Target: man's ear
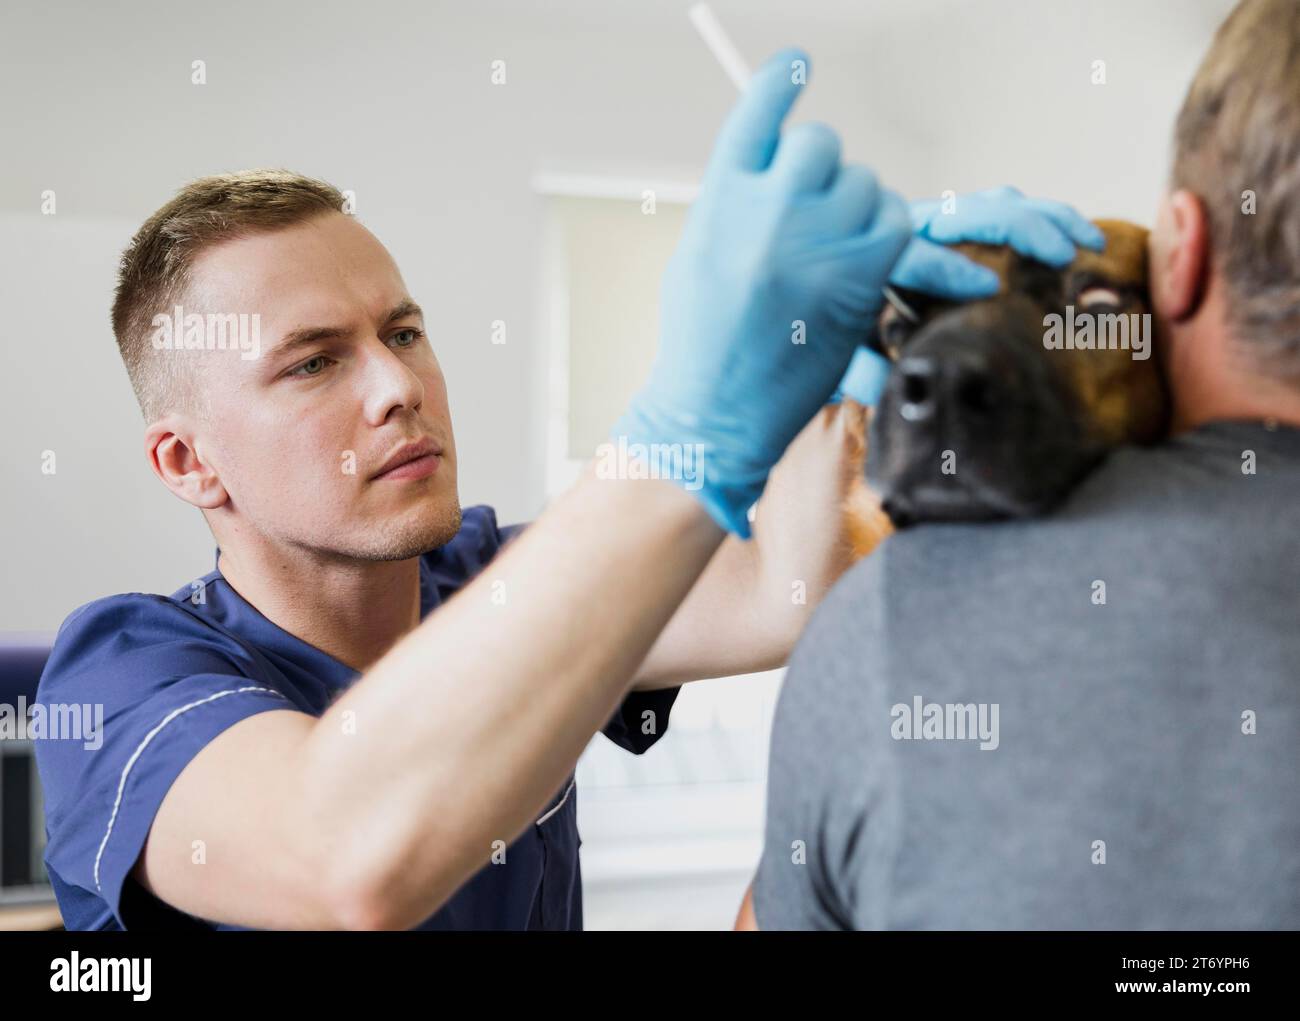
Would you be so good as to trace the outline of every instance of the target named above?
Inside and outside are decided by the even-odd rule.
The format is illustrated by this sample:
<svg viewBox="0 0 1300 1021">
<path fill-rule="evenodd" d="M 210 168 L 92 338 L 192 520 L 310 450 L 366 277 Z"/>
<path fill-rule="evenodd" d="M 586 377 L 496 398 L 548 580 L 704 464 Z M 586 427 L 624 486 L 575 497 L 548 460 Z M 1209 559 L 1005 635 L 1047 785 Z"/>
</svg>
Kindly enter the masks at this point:
<svg viewBox="0 0 1300 1021">
<path fill-rule="evenodd" d="M 1180 321 L 1194 317 L 1204 298 L 1209 268 L 1209 227 L 1207 213 L 1199 196 L 1185 189 L 1179 189 L 1162 197 L 1156 223 L 1148 240 L 1149 289 L 1153 308 L 1158 319 Z"/>
<path fill-rule="evenodd" d="M 198 453 L 195 432 L 185 415 L 169 414 L 151 424 L 145 431 L 145 451 L 154 472 L 168 489 L 184 501 L 202 509 L 214 509 L 227 503 L 229 496 L 214 467 Z"/>
</svg>

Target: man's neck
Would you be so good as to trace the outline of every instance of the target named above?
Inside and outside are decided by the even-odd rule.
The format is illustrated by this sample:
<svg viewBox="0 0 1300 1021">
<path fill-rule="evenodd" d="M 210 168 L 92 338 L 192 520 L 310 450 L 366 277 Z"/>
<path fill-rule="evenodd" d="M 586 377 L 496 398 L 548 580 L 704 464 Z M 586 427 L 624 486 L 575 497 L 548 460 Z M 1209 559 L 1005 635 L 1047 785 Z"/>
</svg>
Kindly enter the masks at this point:
<svg viewBox="0 0 1300 1021">
<path fill-rule="evenodd" d="M 218 567 L 226 581 L 248 602 L 277 626 L 359 671 L 364 671 L 420 622 L 419 558 L 380 562 L 321 556 L 283 549 L 232 547 L 221 550 Z"/>
<path fill-rule="evenodd" d="M 1206 303 L 1193 320 L 1169 325 L 1161 332 L 1159 353 L 1173 403 L 1171 432 L 1177 434 L 1215 420 L 1246 420 L 1269 421 L 1300 427 L 1300 390 L 1259 371 L 1245 354 L 1245 346 L 1234 342 L 1227 327 L 1220 289 L 1214 288 Z"/>
</svg>

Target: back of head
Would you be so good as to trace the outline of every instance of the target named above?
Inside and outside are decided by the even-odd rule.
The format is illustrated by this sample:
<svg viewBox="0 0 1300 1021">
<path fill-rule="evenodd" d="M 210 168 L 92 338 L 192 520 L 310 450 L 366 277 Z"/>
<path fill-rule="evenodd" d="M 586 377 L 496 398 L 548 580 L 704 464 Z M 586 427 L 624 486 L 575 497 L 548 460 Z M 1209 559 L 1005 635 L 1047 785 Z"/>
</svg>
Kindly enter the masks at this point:
<svg viewBox="0 0 1300 1021">
<path fill-rule="evenodd" d="M 1300 4 L 1293 0 L 1242 0 L 1220 27 L 1191 84 L 1176 123 L 1172 186 L 1194 192 L 1204 203 L 1210 227 L 1210 246 L 1215 268 L 1226 284 L 1228 327 L 1257 372 L 1300 387 Z"/>
</svg>

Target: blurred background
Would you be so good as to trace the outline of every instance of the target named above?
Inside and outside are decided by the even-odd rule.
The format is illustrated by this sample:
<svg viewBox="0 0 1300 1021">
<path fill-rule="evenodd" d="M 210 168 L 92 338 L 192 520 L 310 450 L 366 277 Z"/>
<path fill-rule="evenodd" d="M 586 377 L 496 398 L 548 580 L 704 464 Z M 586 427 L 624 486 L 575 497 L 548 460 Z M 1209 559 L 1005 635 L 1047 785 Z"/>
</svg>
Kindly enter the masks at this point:
<svg viewBox="0 0 1300 1021">
<path fill-rule="evenodd" d="M 118 256 L 137 226 L 188 179 L 261 165 L 291 168 L 355 193 L 356 215 L 389 247 L 419 303 L 447 378 L 459 452 L 462 502 L 494 504 L 503 523 L 533 519 L 603 436 L 653 357 L 657 284 L 734 88 L 687 21 L 688 0 L 261 2 L 5 2 L 0 18 L 0 277 L 4 363 L 0 376 L 1 629 L 11 649 L 40 649 L 71 609 L 99 596 L 134 590 L 169 593 L 212 568 L 213 542 L 198 512 L 169 495 L 146 467 L 141 422 L 107 319 Z M 811 83 L 792 120 L 826 120 L 842 135 L 845 159 L 867 163 L 908 198 L 1008 184 L 1073 203 L 1086 214 L 1150 222 L 1166 173 L 1170 128 L 1188 79 L 1231 0 L 800 0 L 717 0 L 711 5 L 752 66 L 783 45 L 798 44 L 812 55 Z M 729 928 L 760 850 L 766 744 L 780 673 L 691 684 L 678 700 L 667 737 L 639 759 L 597 737 L 579 765 L 579 809 L 588 928 Z M 39 791 L 24 747 L 0 741 L 0 906 L 41 901 Z M 0 698 L 12 700 L 32 662 L 6 656 Z"/>
</svg>

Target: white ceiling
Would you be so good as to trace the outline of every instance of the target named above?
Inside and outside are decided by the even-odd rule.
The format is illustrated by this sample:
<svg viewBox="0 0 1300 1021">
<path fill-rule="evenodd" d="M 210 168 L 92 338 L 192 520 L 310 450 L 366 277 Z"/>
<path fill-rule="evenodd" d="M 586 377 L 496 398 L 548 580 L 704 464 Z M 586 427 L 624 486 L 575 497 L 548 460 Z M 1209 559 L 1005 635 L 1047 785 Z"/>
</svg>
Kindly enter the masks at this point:
<svg viewBox="0 0 1300 1021">
<path fill-rule="evenodd" d="M 121 6 L 89 1 L 7 0 L 0 50 L 0 136 L 9 152 L 0 165 L 0 207 L 31 209 L 33 194 L 58 185 L 75 190 L 80 213 L 141 215 L 182 180 L 216 169 L 287 163 L 346 178 L 378 147 L 394 145 L 393 183 L 429 177 L 447 189 L 508 179 L 523 186 L 538 171 L 696 174 L 734 91 L 684 16 L 690 0 L 478 0 L 462 2 L 315 0 L 308 2 L 138 0 Z M 795 116 L 828 120 L 844 135 L 847 157 L 870 162 L 906 193 L 973 187 L 1005 180 L 1089 202 L 1095 197 L 1110 210 L 1148 199 L 1162 173 L 1169 125 L 1188 77 L 1230 0 L 860 0 L 715 0 L 714 9 L 752 65 L 783 44 L 802 44 L 813 57 L 812 87 Z M 508 57 L 515 85 L 504 91 L 487 88 L 487 63 Z M 210 81 L 202 90 L 188 84 L 190 59 L 208 60 Z M 1088 81 L 1093 59 L 1107 60 L 1109 84 L 1101 90 Z"/>
</svg>

